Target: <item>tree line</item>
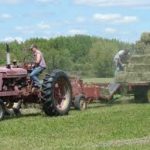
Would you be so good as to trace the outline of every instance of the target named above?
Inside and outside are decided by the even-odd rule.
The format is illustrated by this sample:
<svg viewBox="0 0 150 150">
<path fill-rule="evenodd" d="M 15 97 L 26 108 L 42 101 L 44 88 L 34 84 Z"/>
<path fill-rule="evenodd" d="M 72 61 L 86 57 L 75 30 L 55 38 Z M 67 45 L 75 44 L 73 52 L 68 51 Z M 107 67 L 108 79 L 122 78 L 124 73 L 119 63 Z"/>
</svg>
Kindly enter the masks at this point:
<svg viewBox="0 0 150 150">
<path fill-rule="evenodd" d="M 32 61 L 31 52 L 28 50 L 31 44 L 36 44 L 43 53 L 47 63 L 47 70 L 50 71 L 57 68 L 61 69 L 70 73 L 71 74 L 79 75 L 87 77 L 112 77 L 114 74 L 114 69 L 113 58 L 116 53 L 121 49 L 127 48 L 131 50 L 133 49 L 133 44 L 126 43 L 115 39 L 110 40 L 98 37 L 89 36 L 85 35 L 76 35 L 74 36 L 61 36 L 56 38 L 46 39 L 38 38 L 34 38 L 24 41 L 26 42 L 19 43 L 16 41 L 10 42 L 9 44 L 11 51 L 11 60 L 15 59 L 19 62 L 28 61 L 28 62 Z M 0 54 L 1 58 L 0 61 L 0 65 L 4 64 L 6 63 L 5 56 L 5 43 L 0 43 Z"/>
<path fill-rule="evenodd" d="M 150 32 L 144 32 L 144 34 L 143 32 L 139 41 L 137 41 L 135 47 L 136 45 L 136 54 L 150 54 Z"/>
</svg>

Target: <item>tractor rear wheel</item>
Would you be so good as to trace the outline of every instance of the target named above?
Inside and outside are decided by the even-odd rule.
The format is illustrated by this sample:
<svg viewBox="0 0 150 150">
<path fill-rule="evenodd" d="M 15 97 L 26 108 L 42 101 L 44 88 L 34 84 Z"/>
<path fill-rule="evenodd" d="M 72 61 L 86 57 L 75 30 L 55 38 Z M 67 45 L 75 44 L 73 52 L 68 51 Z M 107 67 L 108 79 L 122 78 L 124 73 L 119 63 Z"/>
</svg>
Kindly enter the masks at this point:
<svg viewBox="0 0 150 150">
<path fill-rule="evenodd" d="M 63 71 L 59 70 L 55 70 L 50 74 L 46 75 L 46 76 L 43 82 L 42 89 L 42 96 L 44 104 L 43 105 L 43 111 L 44 111 L 46 115 L 51 116 L 65 115 L 68 114 L 71 105 L 72 95 L 71 85 L 68 77 Z"/>
<path fill-rule="evenodd" d="M 78 96 L 76 96 L 74 101 L 74 105 L 75 109 L 83 111 L 84 110 L 87 108 L 87 103 L 84 96 L 80 95 Z"/>
</svg>

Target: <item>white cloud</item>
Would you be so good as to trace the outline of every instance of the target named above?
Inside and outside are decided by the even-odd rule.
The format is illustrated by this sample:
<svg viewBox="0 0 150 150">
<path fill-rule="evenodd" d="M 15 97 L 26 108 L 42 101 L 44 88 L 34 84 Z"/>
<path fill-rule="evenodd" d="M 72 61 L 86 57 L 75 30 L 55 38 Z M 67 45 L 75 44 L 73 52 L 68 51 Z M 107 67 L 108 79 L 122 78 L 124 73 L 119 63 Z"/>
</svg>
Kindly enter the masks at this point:
<svg viewBox="0 0 150 150">
<path fill-rule="evenodd" d="M 18 33 L 25 34 L 33 34 L 35 31 L 35 27 L 31 26 L 19 26 L 15 27 L 15 30 L 20 32 Z"/>
<path fill-rule="evenodd" d="M 123 23 L 133 23 L 138 21 L 138 18 L 135 16 L 124 16 L 121 20 L 120 18 L 120 22 L 118 19 L 118 22 Z"/>
<path fill-rule="evenodd" d="M 112 34 L 117 32 L 117 30 L 113 28 L 108 27 L 110 28 L 105 28 L 105 32 L 108 33 Z"/>
<path fill-rule="evenodd" d="M 50 29 L 50 25 L 43 22 L 42 22 L 38 24 L 37 23 L 37 27 L 42 30 L 45 30 Z"/>
<path fill-rule="evenodd" d="M 58 3 L 58 0 L 36 0 L 37 2 L 45 4 L 49 3 L 56 4 Z"/>
<path fill-rule="evenodd" d="M 99 13 L 93 15 L 94 20 L 99 21 L 114 21 L 115 19 L 115 21 L 121 18 L 121 15 L 119 14 L 99 14 L 101 13 L 97 14 Z"/>
<path fill-rule="evenodd" d="M 103 22 L 118 23 L 124 23 L 128 24 L 129 23 L 133 23 L 138 21 L 138 18 L 135 16 L 123 16 L 120 14 L 102 14 L 98 13 L 93 15 L 93 19 L 98 22 Z"/>
<path fill-rule="evenodd" d="M 46 3 L 55 1 L 53 0 L 37 0 L 37 2 Z"/>
<path fill-rule="evenodd" d="M 1 14 L 0 13 L 0 18 L 3 19 L 9 19 L 13 17 L 9 14 L 5 13 Z"/>
<path fill-rule="evenodd" d="M 22 2 L 22 0 L 0 0 L 0 4 L 16 4 Z"/>
<path fill-rule="evenodd" d="M 82 23 L 86 21 L 86 18 L 81 16 L 80 16 L 76 18 L 76 21 L 80 23 Z"/>
<path fill-rule="evenodd" d="M 146 0 L 74 0 L 75 3 L 81 5 L 89 5 L 93 6 L 106 7 L 116 6 L 131 7 L 150 7 L 150 1 Z"/>
<path fill-rule="evenodd" d="M 43 22 L 38 23 L 40 24 L 25 26 L 16 26 L 15 29 L 18 34 L 31 35 L 36 35 L 41 34 L 42 35 L 46 33 L 49 33 L 50 30 L 48 30 L 52 27 L 48 24 Z"/>
<path fill-rule="evenodd" d="M 18 41 L 16 42 L 20 43 L 24 41 L 23 38 L 19 37 L 13 37 L 9 36 L 11 37 L 6 37 L 1 41 L 5 42 L 9 42 Z"/>
<path fill-rule="evenodd" d="M 80 34 L 84 34 L 88 33 L 84 30 L 76 29 L 71 29 L 70 31 L 69 29 L 69 34 L 73 35 Z"/>
</svg>

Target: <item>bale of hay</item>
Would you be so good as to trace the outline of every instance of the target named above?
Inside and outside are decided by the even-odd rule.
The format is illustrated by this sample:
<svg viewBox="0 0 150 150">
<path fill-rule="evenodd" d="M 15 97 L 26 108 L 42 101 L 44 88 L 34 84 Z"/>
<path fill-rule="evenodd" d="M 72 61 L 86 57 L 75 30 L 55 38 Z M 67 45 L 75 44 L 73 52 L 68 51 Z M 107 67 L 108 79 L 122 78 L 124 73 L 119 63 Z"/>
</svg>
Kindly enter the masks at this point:
<svg viewBox="0 0 150 150">
<path fill-rule="evenodd" d="M 150 45 L 147 45 L 145 49 L 144 50 L 145 55 L 146 54 L 150 54 Z"/>
<path fill-rule="evenodd" d="M 130 59 L 128 64 L 126 65 L 125 69 L 126 70 L 122 72 L 118 72 L 116 76 L 115 77 L 115 82 L 120 83 L 132 83 L 145 82 L 149 82 L 150 80 L 150 54 L 146 54 L 148 55 L 133 55 Z"/>
<path fill-rule="evenodd" d="M 143 82 L 150 82 L 150 72 L 142 73 L 144 72 L 139 73 L 141 72 L 138 73 L 136 72 L 124 72 L 124 75 L 118 76 L 120 77 L 116 76 L 115 82 L 120 83 L 126 83 L 124 82 L 128 83 L 132 83 Z"/>
<path fill-rule="evenodd" d="M 144 72 L 142 73 L 146 72 L 150 72 L 150 64 L 128 64 L 127 69 L 126 67 L 126 72 L 138 72 L 136 73 L 140 72 Z"/>
<path fill-rule="evenodd" d="M 146 55 L 135 55 L 130 58 L 129 62 L 132 64 L 144 64 L 142 63 L 150 64 L 150 54 Z"/>
<path fill-rule="evenodd" d="M 150 64 L 150 55 L 146 55 L 143 62 L 145 64 Z"/>
<path fill-rule="evenodd" d="M 145 72 L 147 73 L 142 73 L 142 81 L 145 82 L 143 81 L 147 82 L 150 82 L 150 72 Z"/>
<path fill-rule="evenodd" d="M 144 55 L 139 56 L 141 55 L 135 55 L 131 57 L 129 61 L 130 61 L 131 64 L 134 64 L 143 63 L 146 56 Z"/>
<path fill-rule="evenodd" d="M 126 78 L 126 82 L 129 83 L 134 83 L 138 81 L 141 82 L 142 80 L 142 74 L 141 73 L 133 72 L 126 72 L 125 74 Z"/>
<path fill-rule="evenodd" d="M 129 83 L 133 83 L 145 81 L 143 80 L 143 76 L 142 73 L 138 72 L 140 73 L 134 72 L 122 72 L 120 75 L 120 73 L 116 75 L 115 80 L 115 82 L 120 83 L 127 83 L 125 82 Z M 150 80 L 150 77 L 149 78 Z"/>
<path fill-rule="evenodd" d="M 127 72 L 121 71 L 119 72 L 115 75 L 115 79 L 114 79 L 116 83 L 119 83 L 126 82 L 126 74 L 125 73 Z"/>
</svg>

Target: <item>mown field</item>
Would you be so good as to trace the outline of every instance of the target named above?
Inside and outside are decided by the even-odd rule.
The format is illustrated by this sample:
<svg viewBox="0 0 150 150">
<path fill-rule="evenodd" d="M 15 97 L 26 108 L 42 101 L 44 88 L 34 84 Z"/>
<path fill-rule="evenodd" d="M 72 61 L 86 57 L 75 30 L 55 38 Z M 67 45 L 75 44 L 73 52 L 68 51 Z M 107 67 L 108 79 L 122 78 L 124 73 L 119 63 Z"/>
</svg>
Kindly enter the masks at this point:
<svg viewBox="0 0 150 150">
<path fill-rule="evenodd" d="M 89 105 L 87 110 L 82 112 L 72 109 L 69 114 L 70 115 L 59 117 L 48 117 L 39 111 L 35 110 L 33 113 L 33 111 L 24 113 L 24 110 L 22 116 L 17 118 L 16 117 L 8 118 L 0 122 L 0 150 L 81 150 L 145 150 L 149 150 L 150 144 L 150 104 L 136 104 L 132 102 L 132 97 L 122 97 L 112 103 L 106 104 L 95 103 Z"/>
<path fill-rule="evenodd" d="M 98 104 L 90 105 L 88 109 L 82 112 L 71 110 L 68 116 L 58 117 L 46 117 L 45 115 L 38 113 L 30 113 L 18 118 L 9 118 L 5 120 L 0 122 L 0 149 L 3 150 L 56 150 L 75 150 L 79 149 L 88 150 L 108 149 L 113 150 L 126 150 L 131 149 L 148 150 L 150 146 L 150 104 L 136 104 L 132 103 L 128 104 L 124 103 L 125 104 L 102 105 Z"/>
</svg>

